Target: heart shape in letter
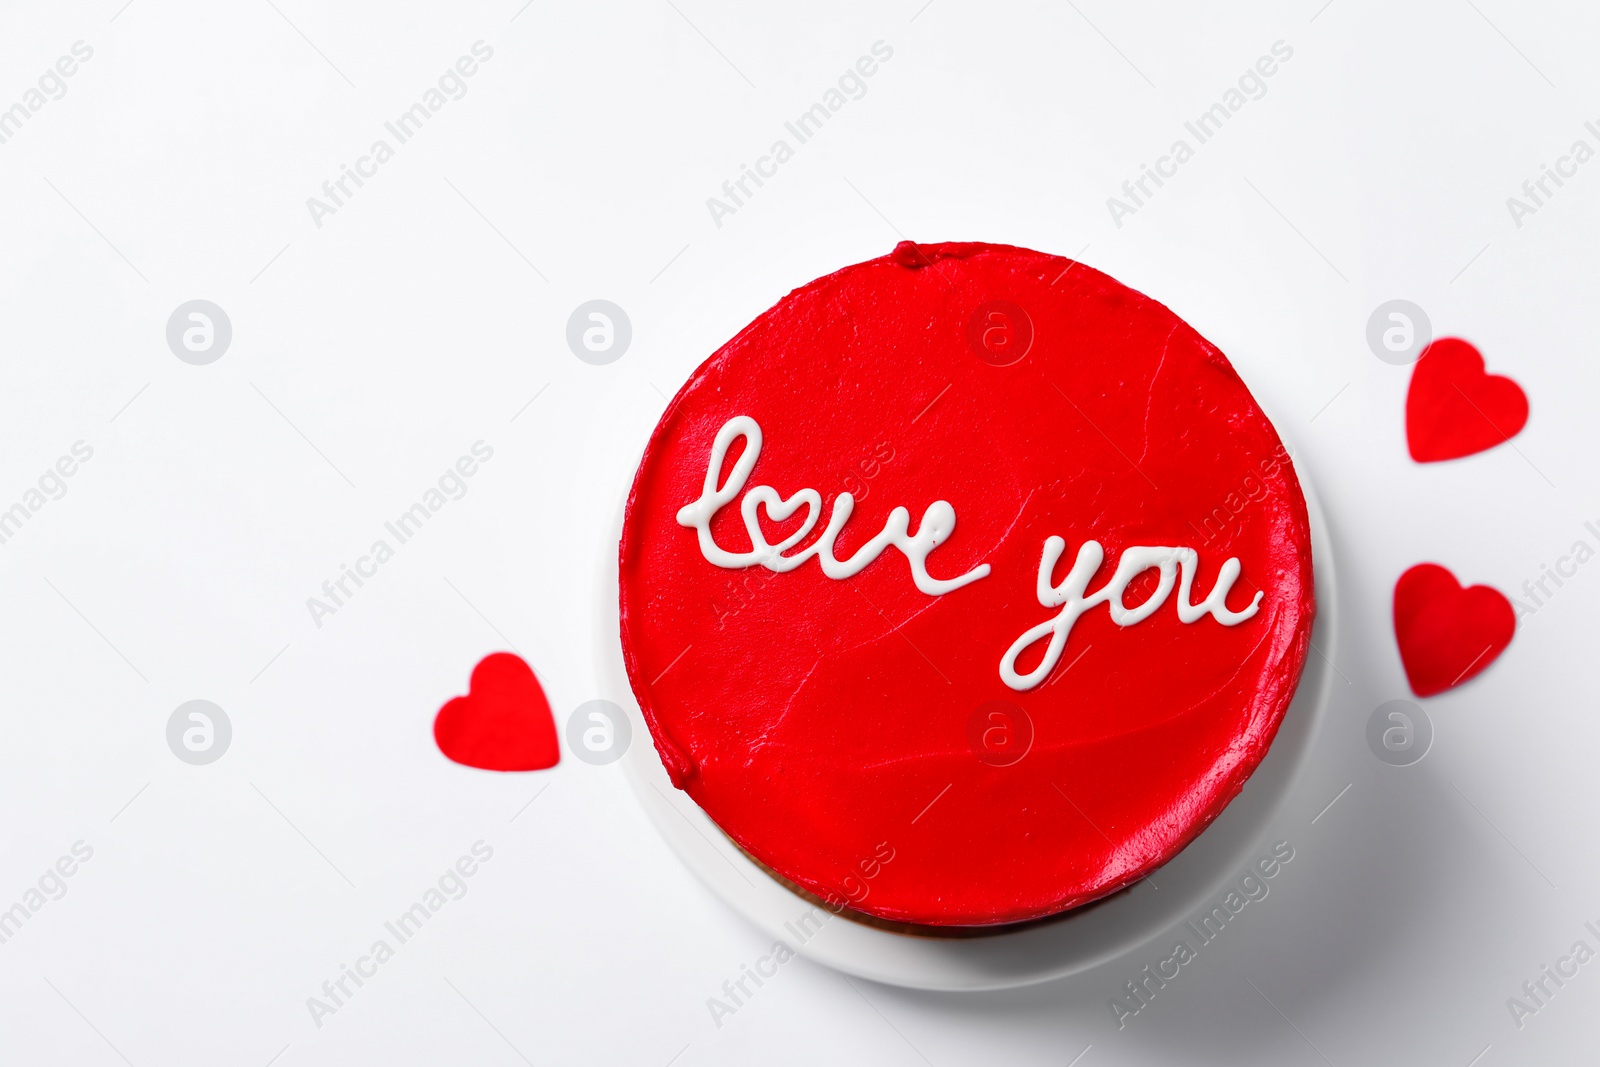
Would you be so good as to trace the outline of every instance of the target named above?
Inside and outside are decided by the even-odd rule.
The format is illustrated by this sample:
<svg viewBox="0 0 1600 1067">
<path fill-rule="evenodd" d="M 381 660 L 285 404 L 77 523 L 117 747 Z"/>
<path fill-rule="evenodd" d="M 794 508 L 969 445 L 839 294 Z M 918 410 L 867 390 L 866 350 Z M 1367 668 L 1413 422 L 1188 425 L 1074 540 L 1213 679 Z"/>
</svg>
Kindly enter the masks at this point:
<svg viewBox="0 0 1600 1067">
<path fill-rule="evenodd" d="M 1419 696 L 1431 696 L 1455 686 L 1483 671 L 1511 642 L 1516 623 L 1514 610 L 1504 594 L 1484 584 L 1463 588 L 1448 569 L 1432 563 L 1414 565 L 1401 575 L 1395 586 L 1393 605 L 1394 627 L 1403 665 L 1413 691 Z"/>
<path fill-rule="evenodd" d="M 468 694 L 450 699 L 439 711 L 434 724 L 435 741 L 443 754 L 457 763 L 488 770 L 509 771 L 540 770 L 555 766 L 561 758 L 557 733 L 548 700 L 532 669 L 518 656 L 499 651 L 483 658 L 472 671 Z"/>
<path fill-rule="evenodd" d="M 1415 365 L 1406 401 L 1406 427 L 1410 455 L 1418 462 L 1434 462 L 1467 456 L 1499 445 L 1519 433 L 1528 421 L 1529 405 L 1523 390 L 1511 378 L 1486 374 L 1484 359 L 1474 346 L 1460 338 L 1442 338 L 1428 345 Z"/>
<path fill-rule="evenodd" d="M 771 486 L 761 485 L 750 489 L 741 503 L 741 511 L 753 549 L 759 553 L 765 553 L 769 550 L 774 562 L 784 552 L 798 544 L 809 534 L 816 524 L 820 515 L 822 504 L 820 493 L 812 488 L 801 489 L 785 501 Z M 761 528 L 758 509 L 764 508 L 768 516 L 776 523 L 782 523 L 790 519 L 803 506 L 807 511 L 799 528 L 775 544 L 768 543 Z M 773 570 L 791 570 L 795 564 L 785 565 L 773 565 Z"/>
</svg>

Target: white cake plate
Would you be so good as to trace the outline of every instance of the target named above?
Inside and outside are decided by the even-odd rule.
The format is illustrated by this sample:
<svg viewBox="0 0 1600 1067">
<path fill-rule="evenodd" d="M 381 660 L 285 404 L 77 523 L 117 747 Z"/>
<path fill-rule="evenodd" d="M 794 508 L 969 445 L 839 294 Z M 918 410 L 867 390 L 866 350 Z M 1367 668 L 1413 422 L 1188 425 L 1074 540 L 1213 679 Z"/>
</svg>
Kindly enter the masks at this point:
<svg viewBox="0 0 1600 1067">
<path fill-rule="evenodd" d="M 622 707 L 631 718 L 632 744 L 620 762 L 645 810 L 680 859 L 727 904 L 767 934 L 814 961 L 861 978 L 911 988 L 950 991 L 994 990 L 1063 978 L 1119 957 L 1214 903 L 1225 880 L 1242 874 L 1261 850 L 1263 838 L 1287 798 L 1330 700 L 1337 613 L 1335 572 L 1325 520 L 1303 467 L 1296 466 L 1310 514 L 1317 609 L 1312 638 L 1317 649 L 1308 656 L 1300 684 L 1267 756 L 1222 815 L 1150 880 L 1063 918 L 1001 934 L 957 939 L 906 936 L 835 916 L 780 884 L 745 856 L 686 794 L 670 785 L 626 676 L 620 644 L 616 550 L 622 527 L 621 506 L 600 565 L 599 680 L 601 695 Z"/>
</svg>

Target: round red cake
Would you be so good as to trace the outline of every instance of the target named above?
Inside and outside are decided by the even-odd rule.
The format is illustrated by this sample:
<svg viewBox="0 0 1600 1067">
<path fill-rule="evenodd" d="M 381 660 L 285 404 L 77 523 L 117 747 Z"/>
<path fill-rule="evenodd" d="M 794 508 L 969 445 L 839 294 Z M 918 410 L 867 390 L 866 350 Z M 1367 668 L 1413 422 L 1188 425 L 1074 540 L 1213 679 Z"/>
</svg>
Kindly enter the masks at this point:
<svg viewBox="0 0 1600 1067">
<path fill-rule="evenodd" d="M 630 681 L 667 772 L 741 848 L 779 875 L 818 896 L 882 920 L 928 926 L 989 926 L 1051 916 L 1118 890 L 1170 859 L 1235 797 L 1272 742 L 1300 678 L 1315 610 L 1306 502 L 1279 437 L 1224 355 L 1164 306 L 1077 262 L 1024 249 L 977 243 L 903 244 L 887 256 L 846 268 L 794 291 L 704 362 L 672 401 L 649 441 L 628 501 L 620 549 L 620 635 Z"/>
</svg>

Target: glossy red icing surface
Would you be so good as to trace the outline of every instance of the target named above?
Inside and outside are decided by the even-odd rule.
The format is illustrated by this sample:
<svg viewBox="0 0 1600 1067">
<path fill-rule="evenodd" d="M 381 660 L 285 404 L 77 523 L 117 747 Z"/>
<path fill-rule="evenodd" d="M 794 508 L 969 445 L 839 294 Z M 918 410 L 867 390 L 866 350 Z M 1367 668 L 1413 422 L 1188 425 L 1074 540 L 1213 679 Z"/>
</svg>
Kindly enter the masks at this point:
<svg viewBox="0 0 1600 1067">
<path fill-rule="evenodd" d="M 1170 858 L 1222 811 L 1266 752 L 1301 676 L 1314 610 L 1310 539 L 1304 499 L 1278 436 L 1224 356 L 1166 308 L 1081 263 L 1005 245 L 908 245 L 795 290 L 706 361 L 673 400 L 650 440 L 630 494 L 620 549 L 621 637 L 630 680 L 671 777 L 745 850 L 798 885 L 883 919 L 930 925 L 988 925 L 1046 916 L 1116 891 Z M 712 442 L 728 419 L 745 414 L 760 423 L 764 443 L 746 488 L 770 484 L 784 497 L 811 486 L 822 494 L 822 519 L 791 555 L 817 539 L 841 491 L 858 498 L 835 548 L 841 560 L 880 531 L 895 506 L 909 508 L 913 531 L 928 504 L 948 500 L 958 517 L 954 532 L 926 558 L 933 578 L 952 579 L 986 562 L 991 574 L 942 596 L 918 591 L 905 555 L 892 547 L 853 578 L 827 578 L 815 557 L 787 573 L 713 566 L 677 513 L 701 494 Z M 1041 548 L 1051 534 L 1066 538 L 1059 583 L 1086 539 L 1099 540 L 1107 555 L 1088 591 L 1102 587 L 1126 546 L 1186 546 L 1199 552 L 1192 600 L 1201 601 L 1229 556 L 1243 566 L 1226 606 L 1238 612 L 1263 590 L 1259 613 L 1236 625 L 1178 619 L 1175 590 L 1148 619 L 1119 627 L 1102 603 L 1078 619 L 1056 668 L 1039 687 L 1018 693 L 1001 681 L 999 661 L 1022 632 L 1057 615 L 1035 595 Z M 1023 758 L 985 756 L 973 715 L 997 700 L 1022 708 L 1032 728 Z M 970 320 L 981 304 L 1023 308 L 1032 331 L 1009 319 L 981 359 Z M 736 500 L 716 514 L 711 531 L 727 551 L 751 550 Z M 1127 588 L 1130 609 L 1157 588 L 1153 569 Z M 782 523 L 761 519 L 771 543 L 798 528 L 805 511 Z M 1023 671 L 1041 661 L 1042 641 L 1020 658 Z M 1003 346 L 1032 332 L 1025 356 Z"/>
</svg>

